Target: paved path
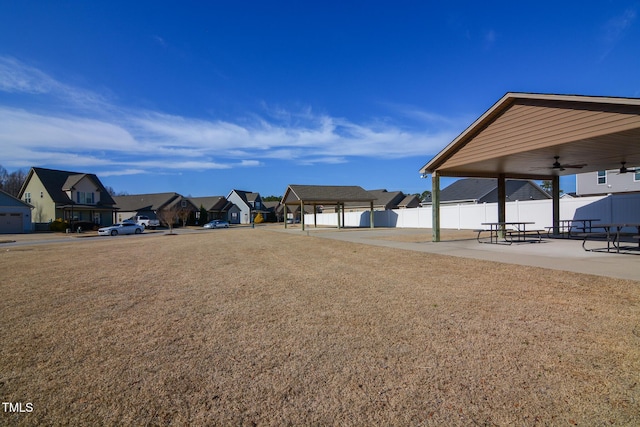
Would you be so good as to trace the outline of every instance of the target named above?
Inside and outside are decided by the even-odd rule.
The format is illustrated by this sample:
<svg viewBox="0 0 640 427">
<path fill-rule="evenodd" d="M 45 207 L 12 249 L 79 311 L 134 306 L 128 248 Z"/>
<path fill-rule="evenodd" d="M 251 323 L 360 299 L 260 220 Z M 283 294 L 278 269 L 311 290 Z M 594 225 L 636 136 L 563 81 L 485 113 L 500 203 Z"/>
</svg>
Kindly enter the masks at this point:
<svg viewBox="0 0 640 427">
<path fill-rule="evenodd" d="M 507 245 L 479 244 L 476 239 L 455 240 L 436 243 L 431 241 L 431 230 L 421 229 L 378 228 L 374 229 L 313 229 L 303 232 L 299 228 L 291 229 L 280 228 L 276 230 L 305 236 L 311 236 L 393 248 L 506 263 L 539 267 L 640 281 L 640 255 L 593 252 L 583 251 L 581 240 L 558 239 L 545 239 L 540 243 L 526 243 Z M 411 241 L 393 240 L 404 238 Z"/>
</svg>

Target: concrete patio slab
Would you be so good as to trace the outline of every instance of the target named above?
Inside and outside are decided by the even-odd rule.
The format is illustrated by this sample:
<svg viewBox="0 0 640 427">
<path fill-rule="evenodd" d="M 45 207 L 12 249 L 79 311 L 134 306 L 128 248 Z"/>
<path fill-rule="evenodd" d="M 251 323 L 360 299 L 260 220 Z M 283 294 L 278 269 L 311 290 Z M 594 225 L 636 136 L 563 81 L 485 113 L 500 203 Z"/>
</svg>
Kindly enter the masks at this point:
<svg viewBox="0 0 640 427">
<path fill-rule="evenodd" d="M 544 239 L 539 243 L 515 243 L 511 245 L 481 244 L 474 238 L 443 241 L 439 243 L 431 242 L 431 229 L 400 229 L 396 228 L 350 229 L 320 228 L 302 231 L 298 229 L 272 228 L 275 230 L 305 236 L 311 236 L 400 249 L 513 264 L 538 267 L 640 281 L 640 254 L 631 254 L 583 251 L 582 240 L 572 239 Z"/>
</svg>

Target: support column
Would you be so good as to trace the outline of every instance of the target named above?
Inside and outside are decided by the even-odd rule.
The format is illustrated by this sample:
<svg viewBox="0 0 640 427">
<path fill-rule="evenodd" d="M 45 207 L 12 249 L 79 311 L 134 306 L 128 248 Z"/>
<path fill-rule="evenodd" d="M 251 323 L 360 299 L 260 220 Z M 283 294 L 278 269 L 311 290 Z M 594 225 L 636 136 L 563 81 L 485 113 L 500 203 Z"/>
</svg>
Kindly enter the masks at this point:
<svg viewBox="0 0 640 427">
<path fill-rule="evenodd" d="M 305 214 L 304 207 L 304 203 L 301 199 L 300 203 L 300 207 L 301 211 L 300 212 L 301 218 L 300 223 L 301 221 L 301 228 L 303 232 L 305 229 Z"/>
<path fill-rule="evenodd" d="M 498 222 L 506 222 L 506 178 L 504 174 L 499 174 L 498 179 Z M 500 236 L 503 237 L 505 236 L 505 226 L 502 226 L 501 229 Z"/>
<path fill-rule="evenodd" d="M 440 242 L 440 175 L 436 170 L 432 175 L 432 242 Z"/>
<path fill-rule="evenodd" d="M 313 207 L 314 224 L 314 228 L 317 228 L 317 206 L 314 202 Z"/>
<path fill-rule="evenodd" d="M 289 228 L 287 227 L 288 221 L 287 223 L 288 218 L 287 213 L 287 207 L 286 202 L 284 205 L 283 203 L 284 209 L 284 223 L 285 229 Z"/>
<path fill-rule="evenodd" d="M 336 209 L 337 216 L 337 220 L 338 228 L 339 230 L 341 227 L 340 207 L 340 203 L 338 201 Z"/>
<path fill-rule="evenodd" d="M 370 208 L 370 228 L 374 228 L 374 205 L 373 201 L 371 201 Z"/>
<path fill-rule="evenodd" d="M 345 205 L 343 201 L 342 206 L 342 220 L 343 228 L 347 228 L 345 226 Z"/>
<path fill-rule="evenodd" d="M 560 181 L 559 176 L 554 176 L 552 179 L 552 195 L 553 217 L 553 234 L 556 235 L 560 234 L 559 224 L 560 218 Z"/>
</svg>

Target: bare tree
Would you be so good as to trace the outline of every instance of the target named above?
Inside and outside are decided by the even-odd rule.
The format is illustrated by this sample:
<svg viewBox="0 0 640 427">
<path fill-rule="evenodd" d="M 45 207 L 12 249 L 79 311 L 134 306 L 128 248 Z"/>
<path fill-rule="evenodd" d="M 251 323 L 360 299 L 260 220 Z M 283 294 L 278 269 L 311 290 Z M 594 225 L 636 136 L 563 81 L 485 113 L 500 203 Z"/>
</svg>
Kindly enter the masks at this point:
<svg viewBox="0 0 640 427">
<path fill-rule="evenodd" d="M 177 213 L 178 218 L 183 222 L 182 226 L 185 227 L 188 220 L 192 212 L 190 209 L 186 208 L 180 208 Z"/>
<path fill-rule="evenodd" d="M 20 169 L 10 173 L 8 173 L 6 169 L 0 166 L 0 189 L 1 189 L 10 194 L 17 197 L 24 182 L 26 178 L 27 174 L 25 171 Z"/>
<path fill-rule="evenodd" d="M 125 191 L 123 191 L 117 192 L 113 187 L 109 186 L 105 186 L 105 189 L 110 196 L 125 196 L 129 194 Z"/>
<path fill-rule="evenodd" d="M 0 189 L 6 191 L 5 188 L 5 184 L 8 178 L 8 173 L 6 169 L 0 165 Z"/>
<path fill-rule="evenodd" d="M 178 212 L 179 212 L 178 208 L 175 204 L 174 206 L 170 206 L 157 211 L 157 216 L 160 222 L 166 224 L 169 229 L 169 234 L 172 234 L 174 224 L 178 218 Z"/>
</svg>

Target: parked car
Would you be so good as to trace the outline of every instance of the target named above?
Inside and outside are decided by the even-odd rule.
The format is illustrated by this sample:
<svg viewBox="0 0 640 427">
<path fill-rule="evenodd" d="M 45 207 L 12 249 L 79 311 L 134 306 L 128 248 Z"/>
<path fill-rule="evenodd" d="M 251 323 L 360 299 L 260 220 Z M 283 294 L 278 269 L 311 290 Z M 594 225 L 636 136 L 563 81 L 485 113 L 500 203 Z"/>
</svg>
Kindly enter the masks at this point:
<svg viewBox="0 0 640 427">
<path fill-rule="evenodd" d="M 97 233 L 100 235 L 108 235 L 115 236 L 119 234 L 139 234 L 144 231 L 144 227 L 140 225 L 134 223 L 128 222 L 123 222 L 107 227 L 100 228 Z"/>
<path fill-rule="evenodd" d="M 229 227 L 229 223 L 227 221 L 221 220 L 214 220 L 207 223 L 202 227 L 205 228 L 227 228 Z"/>
<path fill-rule="evenodd" d="M 147 216 L 135 216 L 123 221 L 123 223 L 126 222 L 132 222 L 142 226 L 145 228 L 155 229 L 160 226 L 160 224 L 159 220 L 155 219 L 151 219 Z"/>
</svg>

